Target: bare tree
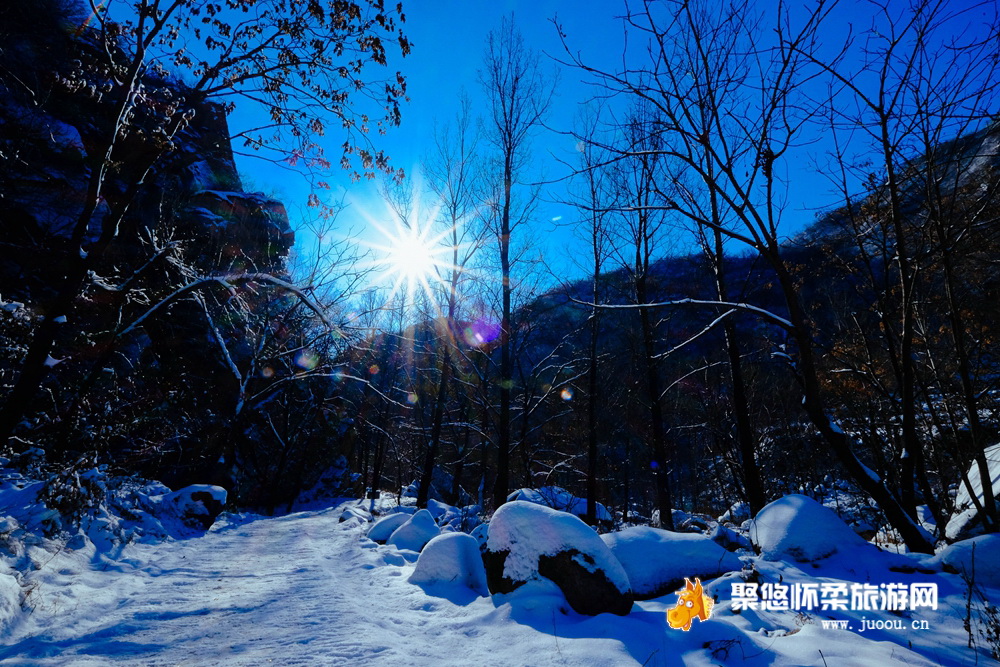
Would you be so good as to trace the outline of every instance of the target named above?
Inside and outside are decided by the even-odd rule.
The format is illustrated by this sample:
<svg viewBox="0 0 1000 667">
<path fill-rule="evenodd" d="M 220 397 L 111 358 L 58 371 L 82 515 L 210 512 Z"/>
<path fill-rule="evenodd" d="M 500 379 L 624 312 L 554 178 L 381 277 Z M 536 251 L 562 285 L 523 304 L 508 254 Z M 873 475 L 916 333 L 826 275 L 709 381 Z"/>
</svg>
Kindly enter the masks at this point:
<svg viewBox="0 0 1000 667">
<path fill-rule="evenodd" d="M 664 145 L 656 151 L 675 160 L 703 187 L 715 192 L 734 222 L 724 227 L 703 212 L 697 194 L 664 182 L 664 198 L 653 206 L 673 210 L 695 223 L 748 245 L 767 262 L 785 299 L 788 317 L 759 313 L 786 331 L 796 347 L 787 356 L 801 386 L 805 413 L 855 482 L 874 499 L 911 550 L 927 552 L 933 547 L 882 478 L 858 459 L 851 436 L 837 423 L 826 403 L 812 330 L 792 272 L 784 258 L 779 233 L 784 183 L 779 179 L 781 160 L 795 143 L 812 113 L 794 93 L 809 76 L 810 54 L 815 52 L 820 27 L 833 4 L 821 1 L 795 29 L 785 6 L 779 7 L 767 33 L 744 5 L 683 1 L 654 8 L 648 1 L 625 17 L 627 28 L 643 37 L 649 62 L 617 72 L 601 71 L 575 60 L 608 88 L 638 97 L 655 109 Z M 755 311 L 745 304 L 716 301 L 714 307 L 725 312 Z M 636 152 L 627 147 L 625 153 L 630 156 Z"/>
<path fill-rule="evenodd" d="M 626 146 L 626 155 L 615 163 L 616 200 L 624 219 L 619 231 L 620 245 L 614 250 L 631 279 L 634 303 L 637 307 L 641 342 L 641 372 L 645 381 L 645 400 L 650 419 L 651 466 L 656 486 L 656 500 L 660 525 L 673 531 L 672 504 L 669 478 L 672 460 L 668 447 L 662 400 L 663 392 L 657 346 L 658 339 L 654 314 L 647 305 L 653 302 L 654 276 L 651 270 L 656 259 L 665 253 L 665 242 L 669 231 L 667 211 L 658 183 L 670 175 L 656 111 L 652 106 L 640 102 L 633 107 L 624 123 L 622 143 Z"/>
<path fill-rule="evenodd" d="M 0 412 L 0 442 L 7 442 L 31 407 L 39 387 L 52 364 L 46 364 L 61 329 L 79 297 L 92 284 L 148 174 L 176 147 L 179 135 L 199 111 L 208 111 L 207 100 L 218 100 L 229 110 L 238 98 L 261 105 L 270 119 L 243 136 L 253 149 L 288 147 L 286 156 L 310 168 L 325 168 L 329 163 L 314 139 L 332 119 L 348 131 L 340 164 L 350 168 L 355 156 L 365 171 L 389 168 L 385 156 L 352 139 L 369 131 L 368 114 L 355 105 L 356 97 L 372 93 L 373 85 L 365 82 L 371 65 L 385 66 L 389 52 L 384 40 L 393 40 L 404 55 L 410 46 L 394 21 L 403 19 L 400 7 L 395 18 L 382 10 L 382 2 L 358 3 L 325 2 L 295 3 L 272 0 L 251 4 L 230 0 L 222 4 L 204 4 L 181 0 L 135 0 L 129 3 L 91 3 L 94 30 L 82 29 L 78 38 L 91 68 L 63 81 L 65 86 L 79 90 L 100 90 L 103 98 L 110 101 L 110 121 L 94 145 L 88 148 L 88 174 L 82 207 L 71 227 L 64 278 L 43 308 L 44 316 L 30 344 L 16 382 Z M 405 81 L 399 73 L 391 83 L 379 88 L 376 105 L 385 115 L 377 124 L 399 124 L 398 101 L 405 96 Z M 194 83 L 172 88 L 165 84 L 170 69 L 186 69 Z M 190 38 L 200 43 L 198 49 L 187 49 Z"/>
<path fill-rule="evenodd" d="M 916 488 L 939 519 L 944 518 L 927 476 L 924 443 L 917 430 L 921 411 L 934 410 L 934 405 L 921 406 L 917 355 L 918 327 L 919 303 L 929 297 L 930 277 L 940 271 L 960 384 L 960 398 L 971 437 L 970 454 L 958 453 L 959 466 L 964 474 L 970 457 L 976 461 L 981 475 L 988 476 L 984 437 L 966 339 L 968 326 L 956 297 L 955 245 L 969 232 L 974 219 L 959 213 L 960 191 L 970 183 L 972 160 L 952 138 L 976 132 L 990 123 L 995 107 L 993 97 L 1000 81 L 990 60 L 995 53 L 996 40 L 965 37 L 973 20 L 971 10 L 958 11 L 942 0 L 920 0 L 900 10 L 882 2 L 869 2 L 875 16 L 873 27 L 860 35 L 851 52 L 862 54 L 856 66 L 810 57 L 830 77 L 829 128 L 838 140 L 832 170 L 866 268 L 866 275 L 878 298 L 878 330 L 895 386 L 892 398 L 901 419 L 901 501 L 911 516 L 916 516 Z M 992 489 L 984 484 L 982 516 L 991 530 L 1000 527 Z M 869 162 L 851 154 L 859 145 L 878 156 L 879 177 L 874 179 Z M 997 35 L 996 9 L 982 18 L 992 24 L 985 34 Z M 873 257 L 869 252 L 875 229 L 880 240 L 880 254 Z M 856 181 L 868 185 L 861 200 L 851 192 Z M 979 212 L 993 193 L 980 198 Z M 923 211 L 915 210 L 914 202 L 921 200 Z M 893 267 L 892 276 L 882 265 Z"/>
<path fill-rule="evenodd" d="M 445 231 L 440 236 L 450 251 L 447 264 L 435 267 L 438 279 L 445 289 L 444 319 L 438 347 L 441 352 L 440 373 L 432 414 L 431 431 L 417 496 L 417 506 L 426 506 L 433 472 L 440 446 L 448 388 L 452 382 L 454 348 L 464 342 L 457 334 L 459 330 L 458 316 L 460 292 L 467 283 L 467 267 L 482 244 L 482 230 L 476 211 L 480 198 L 477 181 L 481 174 L 477 160 L 478 134 L 474 129 L 469 97 L 463 94 L 454 125 L 446 125 L 436 134 L 434 151 L 425 168 L 430 187 L 438 199 Z M 460 450 L 458 454 L 460 459 L 467 453 Z"/>
<path fill-rule="evenodd" d="M 527 48 L 511 17 L 505 17 L 500 27 L 488 35 L 480 81 L 488 101 L 485 137 L 495 150 L 495 233 L 499 258 L 501 282 L 501 350 L 496 480 L 493 492 L 493 502 L 497 506 L 505 502 L 509 487 L 510 471 L 509 458 L 511 442 L 510 425 L 513 366 L 510 341 L 512 336 L 511 319 L 512 268 L 511 237 L 516 230 L 528 222 L 529 201 L 518 201 L 517 192 L 530 158 L 528 142 L 532 133 L 539 127 L 551 101 L 554 85 L 542 71 L 538 54 Z"/>
<path fill-rule="evenodd" d="M 601 310 L 598 306 L 604 297 L 601 287 L 604 264 L 609 252 L 609 212 L 609 198 L 613 196 L 613 186 L 607 163 L 611 156 L 593 140 L 602 127 L 599 110 L 580 114 L 576 133 L 590 138 L 580 143 L 578 196 L 583 225 L 579 225 L 580 234 L 589 247 L 591 264 L 586 268 L 591 275 L 591 296 L 594 304 L 589 315 L 588 365 L 587 386 L 587 466 L 586 470 L 587 520 L 592 526 L 597 524 L 599 441 L 598 408 L 601 401 L 599 370 L 599 342 L 601 326 Z"/>
</svg>

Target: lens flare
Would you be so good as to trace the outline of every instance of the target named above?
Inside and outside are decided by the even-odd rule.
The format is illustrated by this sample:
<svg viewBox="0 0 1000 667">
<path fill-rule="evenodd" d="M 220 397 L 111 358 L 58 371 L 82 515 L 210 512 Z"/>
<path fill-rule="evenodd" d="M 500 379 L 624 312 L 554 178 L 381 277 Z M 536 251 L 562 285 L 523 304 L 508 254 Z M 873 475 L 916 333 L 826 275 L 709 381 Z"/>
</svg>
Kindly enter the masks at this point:
<svg viewBox="0 0 1000 667">
<path fill-rule="evenodd" d="M 487 344 L 492 342 L 500 336 L 501 327 L 499 323 L 482 318 L 477 318 L 462 330 L 462 337 L 467 345 L 474 347 Z"/>
<path fill-rule="evenodd" d="M 306 349 L 299 352 L 295 357 L 294 361 L 295 365 L 304 370 L 309 371 L 313 370 L 319 364 L 319 357 L 314 351 Z"/>
</svg>

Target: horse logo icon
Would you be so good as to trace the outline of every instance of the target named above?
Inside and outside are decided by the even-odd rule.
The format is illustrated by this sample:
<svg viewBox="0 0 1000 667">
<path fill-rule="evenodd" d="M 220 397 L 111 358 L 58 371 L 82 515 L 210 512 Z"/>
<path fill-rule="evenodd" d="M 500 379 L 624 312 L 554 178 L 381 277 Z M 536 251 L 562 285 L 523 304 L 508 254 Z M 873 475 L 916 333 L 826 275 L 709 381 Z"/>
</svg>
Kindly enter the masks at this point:
<svg viewBox="0 0 1000 667">
<path fill-rule="evenodd" d="M 677 591 L 678 599 L 676 606 L 667 612 L 667 620 L 670 627 L 686 631 L 690 630 L 693 620 L 696 616 L 701 622 L 710 618 L 714 604 L 714 600 L 705 594 L 699 578 L 695 578 L 693 585 L 688 578 L 685 578 L 685 587 Z"/>
</svg>

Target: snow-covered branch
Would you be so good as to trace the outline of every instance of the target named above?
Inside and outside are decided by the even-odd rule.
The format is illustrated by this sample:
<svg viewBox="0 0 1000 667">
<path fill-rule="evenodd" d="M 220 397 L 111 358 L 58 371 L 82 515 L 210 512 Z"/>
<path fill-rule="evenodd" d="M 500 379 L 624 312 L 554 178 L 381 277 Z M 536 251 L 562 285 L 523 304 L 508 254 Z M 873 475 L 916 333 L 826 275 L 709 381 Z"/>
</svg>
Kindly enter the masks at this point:
<svg viewBox="0 0 1000 667">
<path fill-rule="evenodd" d="M 630 310 L 648 308 L 683 306 L 696 306 L 720 308 L 728 308 L 753 313 L 789 332 L 794 331 L 794 327 L 788 320 L 765 309 L 746 303 L 696 299 L 690 298 L 641 304 L 598 304 L 569 297 L 573 302 L 587 307 L 614 310 Z M 723 315 L 720 320 L 726 316 Z"/>
</svg>

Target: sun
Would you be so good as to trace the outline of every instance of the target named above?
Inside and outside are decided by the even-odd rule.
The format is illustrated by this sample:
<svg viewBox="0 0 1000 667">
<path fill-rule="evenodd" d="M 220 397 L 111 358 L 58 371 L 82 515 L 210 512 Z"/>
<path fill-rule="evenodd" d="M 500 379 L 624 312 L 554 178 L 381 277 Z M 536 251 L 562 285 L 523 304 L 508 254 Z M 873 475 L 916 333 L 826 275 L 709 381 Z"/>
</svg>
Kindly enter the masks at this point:
<svg viewBox="0 0 1000 667">
<path fill-rule="evenodd" d="M 387 312 L 401 307 L 409 318 L 427 315 L 440 317 L 453 289 L 458 291 L 455 284 L 456 276 L 471 271 L 464 265 L 474 248 L 473 244 L 463 239 L 465 222 L 450 225 L 441 218 L 441 200 L 422 201 L 420 186 L 415 186 L 409 198 L 409 204 L 404 211 L 383 202 L 383 212 L 369 202 L 360 202 L 357 211 L 368 228 L 368 233 L 351 240 L 367 249 L 367 257 L 359 266 L 368 273 L 368 283 L 378 293 Z"/>
<path fill-rule="evenodd" d="M 404 228 L 387 238 L 385 264 L 388 272 L 394 274 L 411 286 L 427 284 L 439 277 L 440 262 L 439 260 L 440 248 L 433 245 L 427 235 L 414 228 Z"/>
<path fill-rule="evenodd" d="M 447 273 L 451 268 L 450 249 L 443 241 L 444 233 L 436 232 L 432 223 L 412 222 L 407 224 L 396 218 L 388 227 L 378 223 L 374 224 L 375 230 L 381 238 L 377 241 L 369 244 L 375 255 L 371 264 L 376 270 L 375 282 L 391 289 L 386 302 L 391 303 L 398 297 L 402 297 L 407 307 L 413 307 L 421 296 L 426 296 L 427 303 L 436 304 L 438 292 L 446 286 Z"/>
</svg>

